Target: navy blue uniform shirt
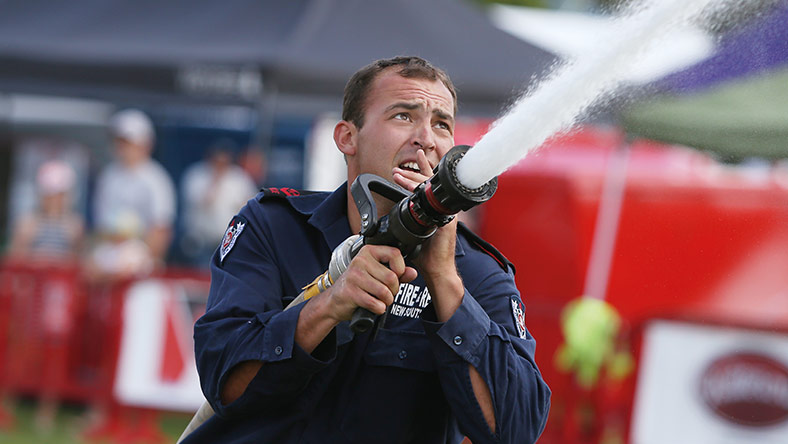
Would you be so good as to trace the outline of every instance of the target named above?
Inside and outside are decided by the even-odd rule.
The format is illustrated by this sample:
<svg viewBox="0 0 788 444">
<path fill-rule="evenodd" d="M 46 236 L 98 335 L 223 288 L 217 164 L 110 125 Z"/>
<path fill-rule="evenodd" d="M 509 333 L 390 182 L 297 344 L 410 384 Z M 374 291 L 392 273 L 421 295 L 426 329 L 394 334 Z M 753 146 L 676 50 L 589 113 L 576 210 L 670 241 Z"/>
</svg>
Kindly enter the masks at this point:
<svg viewBox="0 0 788 444">
<path fill-rule="evenodd" d="M 207 310 L 195 325 L 196 358 L 203 391 L 216 414 L 191 434 L 183 443 L 459 443 L 465 434 L 476 444 L 487 442 L 526 443 L 535 441 L 545 426 L 551 394 L 534 361 L 535 342 L 524 326 L 524 309 L 513 280 L 513 266 L 483 251 L 484 243 L 466 230 L 459 230 L 455 259 L 466 290 L 460 307 L 448 322 L 438 323 L 422 278 L 402 285 L 386 321 L 373 342 L 369 332 L 354 337 L 345 321 L 337 326 L 310 355 L 293 341 L 299 313 L 305 304 L 283 310 L 302 288 L 327 269 L 333 249 L 351 235 L 346 212 L 346 184 L 332 193 L 320 193 L 271 198 L 262 193 L 248 203 L 233 220 L 222 244 L 211 260 L 212 281 Z M 227 406 L 220 402 L 220 390 L 233 366 L 248 360 L 263 361 L 262 367 L 241 397 Z M 474 365 L 489 388 L 495 409 L 496 431 L 493 435 L 474 396 L 467 365 Z"/>
</svg>

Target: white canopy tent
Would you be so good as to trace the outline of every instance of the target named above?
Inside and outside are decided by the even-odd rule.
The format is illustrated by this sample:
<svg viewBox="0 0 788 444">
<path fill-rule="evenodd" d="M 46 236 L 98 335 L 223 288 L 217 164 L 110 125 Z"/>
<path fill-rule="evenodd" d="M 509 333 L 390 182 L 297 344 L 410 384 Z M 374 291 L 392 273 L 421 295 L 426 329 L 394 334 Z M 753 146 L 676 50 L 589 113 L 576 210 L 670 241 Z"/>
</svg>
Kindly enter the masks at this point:
<svg viewBox="0 0 788 444">
<path fill-rule="evenodd" d="M 567 59 L 572 59 L 595 51 L 595 45 L 605 41 L 604 35 L 610 33 L 614 19 L 610 16 L 572 11 L 543 9 L 503 5 L 495 5 L 490 8 L 489 15 L 495 26 L 529 43 Z M 646 84 L 699 62 L 712 54 L 715 46 L 712 38 L 700 29 L 689 26 L 685 26 L 665 36 L 645 55 L 641 61 L 625 78 L 632 85 Z"/>
</svg>

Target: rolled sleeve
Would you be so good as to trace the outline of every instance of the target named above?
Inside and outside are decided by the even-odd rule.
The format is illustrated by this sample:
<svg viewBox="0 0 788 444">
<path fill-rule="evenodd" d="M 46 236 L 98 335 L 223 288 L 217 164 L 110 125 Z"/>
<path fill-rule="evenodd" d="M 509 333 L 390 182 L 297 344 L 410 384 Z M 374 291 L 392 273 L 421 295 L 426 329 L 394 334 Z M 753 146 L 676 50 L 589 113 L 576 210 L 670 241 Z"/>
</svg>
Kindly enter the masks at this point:
<svg viewBox="0 0 788 444">
<path fill-rule="evenodd" d="M 336 357 L 336 334 L 335 329 L 325 338 L 311 354 L 305 352 L 295 341 L 295 334 L 299 316 L 305 304 L 300 304 L 295 307 L 277 314 L 270 319 L 264 334 L 262 352 L 259 359 L 264 362 L 277 362 L 292 359 L 295 365 L 303 364 L 304 367 L 316 367 L 315 372 L 329 363 Z"/>
<path fill-rule="evenodd" d="M 450 362 L 455 361 L 459 358 L 474 365 L 478 365 L 479 357 L 475 355 L 479 347 L 485 340 L 490 328 L 490 320 L 488 315 L 469 293 L 466 289 L 462 302 L 453 315 L 447 322 L 443 323 L 438 322 L 432 304 L 427 307 L 422 316 L 422 321 L 425 330 L 432 343 L 435 359 L 441 362 Z"/>
<path fill-rule="evenodd" d="M 260 355 L 258 359 L 265 362 L 276 362 L 291 358 L 293 356 L 294 340 L 298 319 L 300 312 L 303 307 L 300 306 L 293 309 L 281 312 L 271 317 L 264 331 L 262 346 L 260 350 Z M 257 322 L 264 323 L 263 316 L 257 315 L 252 323 Z"/>
<path fill-rule="evenodd" d="M 243 209 L 238 217 L 246 221 L 246 227 L 240 234 L 236 243 L 221 257 L 218 251 L 214 254 L 211 265 L 212 281 L 206 313 L 196 322 L 194 332 L 196 361 L 204 394 L 218 414 L 230 416 L 243 413 L 245 409 L 259 410 L 292 403 L 308 384 L 314 374 L 325 368 L 335 359 L 337 343 L 335 331 L 328 335 L 310 355 L 294 343 L 300 313 L 305 303 L 286 310 L 282 309 L 285 291 L 290 295 L 296 289 L 284 287 L 280 271 L 284 266 L 278 261 L 266 222 L 247 206 Z M 263 364 L 243 394 L 234 402 L 226 406 L 221 404 L 221 393 L 235 367 L 247 361 L 256 361 Z"/>
<path fill-rule="evenodd" d="M 300 313 L 305 304 L 300 304 L 292 309 L 276 313 L 272 316 L 268 313 L 255 315 L 253 319 L 247 321 L 245 328 L 249 331 L 241 336 L 250 338 L 236 356 L 228 362 L 228 367 L 234 366 L 241 362 L 252 360 L 256 360 L 269 363 L 273 363 L 297 357 L 297 351 L 301 349 L 295 342 L 295 334 Z M 326 347 L 331 343 L 330 339 L 335 337 L 333 330 L 331 335 L 327 336 L 310 356 L 315 356 L 317 361 L 330 361 L 335 356 L 335 348 Z M 336 344 L 335 338 L 332 343 Z"/>
<path fill-rule="evenodd" d="M 221 405 L 219 399 L 212 399 L 215 410 L 221 415 L 230 415 L 236 411 L 242 411 L 252 404 L 263 406 L 281 406 L 286 404 L 306 386 L 313 375 L 328 366 L 336 358 L 336 333 L 334 329 L 311 354 L 302 349 L 294 340 L 295 330 L 300 312 L 304 304 L 289 310 L 277 313 L 266 321 L 260 319 L 261 314 L 246 322 L 250 329 L 263 329 L 263 331 L 249 332 L 249 336 L 256 339 L 245 343 L 238 354 L 225 362 L 218 388 L 222 387 L 233 367 L 243 362 L 255 360 L 263 362 L 262 366 L 241 397 L 234 402 L 226 406 Z"/>
<path fill-rule="evenodd" d="M 550 391 L 540 374 L 533 357 L 535 343 L 527 330 L 521 335 L 517 327 L 510 299 L 519 296 L 511 271 L 503 270 L 489 260 L 485 268 L 474 261 L 472 266 L 464 267 L 463 280 L 467 286 L 461 303 L 453 315 L 444 323 L 438 322 L 432 303 L 422 312 L 422 324 L 430 343 L 439 379 L 451 411 L 456 417 L 460 430 L 474 442 L 535 442 L 544 427 L 549 409 Z M 495 434 L 488 426 L 476 397 L 470 375 L 469 365 L 473 366 L 489 389 L 496 421 Z"/>
</svg>

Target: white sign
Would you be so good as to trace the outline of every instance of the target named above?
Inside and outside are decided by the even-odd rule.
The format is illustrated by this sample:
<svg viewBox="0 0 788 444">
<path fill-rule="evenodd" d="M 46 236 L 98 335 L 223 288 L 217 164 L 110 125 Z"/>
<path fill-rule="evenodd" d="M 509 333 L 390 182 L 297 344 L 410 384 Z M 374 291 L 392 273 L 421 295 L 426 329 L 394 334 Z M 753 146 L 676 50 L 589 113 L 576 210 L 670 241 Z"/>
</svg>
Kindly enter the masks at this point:
<svg viewBox="0 0 788 444">
<path fill-rule="evenodd" d="M 632 437 L 633 444 L 752 444 L 784 444 L 788 442 L 788 334 L 782 333 L 663 321 L 650 324 L 644 334 L 633 416 Z"/>
<path fill-rule="evenodd" d="M 176 83 L 181 90 L 194 95 L 211 96 L 224 96 L 237 97 L 249 100 L 257 100 L 263 90 L 263 80 L 260 71 L 253 67 L 243 67 L 212 65 L 193 65 L 181 67 L 177 72 Z"/>
<path fill-rule="evenodd" d="M 123 311 L 123 324 L 119 358 L 114 389 L 115 397 L 121 404 L 140 407 L 148 407 L 166 410 L 194 412 L 204 402 L 196 369 L 192 336 L 194 317 L 185 293 L 176 280 L 152 279 L 133 284 L 126 293 Z"/>
</svg>

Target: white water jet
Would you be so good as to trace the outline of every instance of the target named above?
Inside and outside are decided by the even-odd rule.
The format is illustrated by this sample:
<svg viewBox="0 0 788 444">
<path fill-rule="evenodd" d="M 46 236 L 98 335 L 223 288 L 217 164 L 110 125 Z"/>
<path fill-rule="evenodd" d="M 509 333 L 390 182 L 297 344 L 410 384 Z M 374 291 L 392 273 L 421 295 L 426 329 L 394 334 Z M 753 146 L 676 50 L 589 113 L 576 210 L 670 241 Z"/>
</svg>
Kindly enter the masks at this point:
<svg viewBox="0 0 788 444">
<path fill-rule="evenodd" d="M 469 188 L 477 188 L 504 171 L 544 143 L 551 136 L 571 128 L 587 110 L 601 99 L 611 96 L 642 55 L 664 35 L 680 26 L 684 26 L 712 7 L 723 7 L 732 0 L 645 0 L 638 3 L 626 11 L 612 24 L 610 33 L 596 37 L 598 41 L 596 52 L 561 65 L 528 92 L 502 117 L 495 122 L 492 128 L 458 163 L 456 172 L 459 182 Z"/>
</svg>

